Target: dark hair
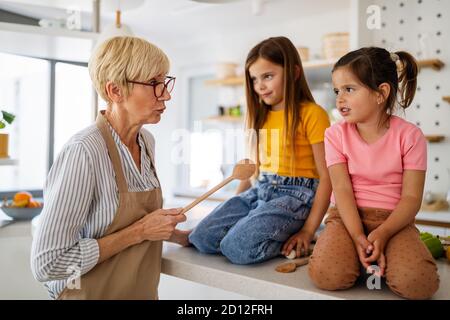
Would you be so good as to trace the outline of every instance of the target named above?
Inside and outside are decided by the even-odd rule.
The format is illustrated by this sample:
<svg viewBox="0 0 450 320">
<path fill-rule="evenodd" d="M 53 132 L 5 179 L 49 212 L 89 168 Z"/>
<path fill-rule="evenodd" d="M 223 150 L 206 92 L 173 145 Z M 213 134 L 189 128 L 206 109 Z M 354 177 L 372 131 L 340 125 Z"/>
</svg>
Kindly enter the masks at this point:
<svg viewBox="0 0 450 320">
<path fill-rule="evenodd" d="M 247 56 L 245 66 L 247 113 L 247 128 L 256 130 L 257 148 L 259 144 L 259 131 L 265 123 L 268 112 L 268 107 L 259 98 L 253 87 L 253 82 L 250 76 L 249 69 L 252 64 L 259 58 L 263 58 L 273 63 L 281 66 L 284 70 L 284 97 L 286 102 L 284 123 L 286 130 L 284 129 L 285 141 L 291 141 L 292 154 L 295 155 L 295 144 L 296 132 L 300 122 L 300 104 L 307 102 L 315 102 L 310 90 L 306 81 L 302 64 L 298 51 L 291 41 L 285 37 L 282 36 L 278 37 L 272 37 L 264 40 L 251 49 Z M 295 71 L 298 67 L 299 74 Z M 257 151 L 257 157 L 259 157 L 259 151 Z M 291 169 L 293 167 L 291 162 Z"/>
<path fill-rule="evenodd" d="M 405 109 L 410 106 L 414 98 L 416 90 L 417 84 L 418 65 L 414 57 L 410 54 L 404 51 L 400 51 L 393 53 L 389 53 L 386 49 L 377 47 L 366 47 L 351 52 L 340 58 L 333 68 L 332 72 L 341 67 L 347 67 L 360 81 L 364 85 L 368 88 L 380 93 L 379 86 L 383 83 L 387 83 L 390 87 L 390 92 L 384 107 L 384 111 L 390 116 L 394 113 L 396 106 L 396 101 L 401 108 Z"/>
</svg>

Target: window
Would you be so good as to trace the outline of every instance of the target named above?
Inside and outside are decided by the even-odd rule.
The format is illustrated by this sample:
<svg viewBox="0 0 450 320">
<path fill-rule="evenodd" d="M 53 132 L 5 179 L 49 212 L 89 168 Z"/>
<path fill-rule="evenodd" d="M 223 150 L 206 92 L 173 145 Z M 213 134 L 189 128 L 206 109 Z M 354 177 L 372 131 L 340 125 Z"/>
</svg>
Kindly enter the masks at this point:
<svg viewBox="0 0 450 320">
<path fill-rule="evenodd" d="M 188 92 L 187 99 L 188 109 L 185 126 L 189 133 L 189 137 L 182 137 L 188 140 L 187 146 L 189 150 L 184 150 L 186 163 L 179 164 L 178 179 L 182 185 L 176 190 L 175 195 L 195 196 L 203 193 L 231 175 L 235 162 L 243 158 L 244 150 L 244 140 L 243 121 L 225 121 L 219 117 L 219 106 L 228 106 L 237 104 L 239 100 L 237 96 L 243 92 L 236 92 L 236 88 L 227 88 L 205 85 L 206 81 L 216 78 L 214 73 L 205 73 L 188 75 L 186 83 Z M 217 198 L 228 197 L 233 193 L 240 181 L 233 181 L 215 194 Z"/>
<path fill-rule="evenodd" d="M 86 64 L 80 63 L 34 58 L 0 53 L 0 107 L 15 114 L 16 118 L 12 125 L 2 130 L 10 136 L 9 154 L 11 159 L 17 160 L 17 165 L 0 165 L 0 195 L 7 196 L 18 190 L 27 190 L 40 195 L 49 169 L 58 153 L 64 144 L 71 136 L 91 123 L 92 117 L 92 90 Z"/>
<path fill-rule="evenodd" d="M 49 95 L 50 79 L 49 75 L 50 65 L 48 61 L 44 60 L 0 53 L 0 101 L 0 107 L 16 115 L 15 121 L 1 131 L 9 134 L 9 154 L 11 158 L 18 160 L 17 165 L 11 166 L 0 166 L 0 191 L 24 189 L 25 190 L 42 189 L 43 182 L 47 173 L 49 121 Z"/>
<path fill-rule="evenodd" d="M 55 101 L 55 123 L 54 146 L 54 160 L 63 146 L 74 134 L 92 123 L 92 108 L 91 81 L 86 67 L 67 63 L 56 62 Z"/>
</svg>

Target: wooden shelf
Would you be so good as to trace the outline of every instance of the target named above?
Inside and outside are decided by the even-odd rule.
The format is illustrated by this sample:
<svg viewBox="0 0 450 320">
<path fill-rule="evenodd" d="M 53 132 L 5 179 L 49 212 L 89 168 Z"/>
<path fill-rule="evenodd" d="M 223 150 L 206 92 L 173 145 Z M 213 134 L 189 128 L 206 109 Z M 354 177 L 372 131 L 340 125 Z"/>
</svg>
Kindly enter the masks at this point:
<svg viewBox="0 0 450 320">
<path fill-rule="evenodd" d="M 336 60 L 315 60 L 311 61 L 307 61 L 303 63 L 303 66 L 305 70 L 314 69 L 326 68 L 330 68 L 338 61 Z M 419 68 L 431 68 L 435 70 L 439 70 L 443 68 L 445 64 L 442 60 L 438 59 L 425 59 L 421 60 L 417 60 Z"/>
<path fill-rule="evenodd" d="M 227 116 L 223 115 L 225 116 L 213 116 L 205 119 L 202 121 L 209 122 L 219 122 L 238 123 L 242 123 L 244 119 L 244 117 L 242 116 Z"/>
<path fill-rule="evenodd" d="M 303 63 L 303 66 L 305 70 L 313 69 L 330 68 L 338 61 L 336 60 L 313 60 L 311 61 L 307 61 Z M 439 70 L 443 68 L 445 64 L 442 60 L 438 59 L 425 59 L 423 60 L 418 60 L 418 66 L 421 68 L 431 68 L 435 70 Z"/>
<path fill-rule="evenodd" d="M 437 143 L 442 141 L 445 140 L 445 136 L 439 135 L 427 135 L 425 136 L 428 142 L 433 143 Z"/>
<path fill-rule="evenodd" d="M 232 77 L 221 79 L 216 79 L 204 81 L 206 85 L 210 85 L 233 86 L 241 86 L 245 84 L 245 76 L 235 76 L 237 77 Z M 332 68 L 332 67 L 336 61 L 334 60 L 314 60 L 310 61 L 303 62 L 303 67 L 305 71 L 319 69 Z"/>
<path fill-rule="evenodd" d="M 450 96 L 444 96 L 442 99 L 447 102 L 450 103 Z"/>
<path fill-rule="evenodd" d="M 206 85 L 236 86 L 240 86 L 244 85 L 245 81 L 245 76 L 238 76 L 234 77 L 220 79 L 216 79 L 204 81 Z M 329 68 L 331 69 L 337 60 L 311 60 L 303 63 L 303 67 L 305 71 L 309 71 L 320 70 Z M 435 70 L 440 70 L 446 65 L 439 59 L 427 59 L 425 60 L 418 60 L 419 68 L 431 68 Z"/>
<path fill-rule="evenodd" d="M 0 158 L 0 166 L 5 165 L 15 165 L 19 162 L 17 160 L 8 158 Z"/>
<path fill-rule="evenodd" d="M 418 62 L 419 68 L 431 68 L 438 71 L 439 70 L 440 70 L 446 65 L 439 59 L 428 59 L 424 60 L 419 60 Z"/>
</svg>

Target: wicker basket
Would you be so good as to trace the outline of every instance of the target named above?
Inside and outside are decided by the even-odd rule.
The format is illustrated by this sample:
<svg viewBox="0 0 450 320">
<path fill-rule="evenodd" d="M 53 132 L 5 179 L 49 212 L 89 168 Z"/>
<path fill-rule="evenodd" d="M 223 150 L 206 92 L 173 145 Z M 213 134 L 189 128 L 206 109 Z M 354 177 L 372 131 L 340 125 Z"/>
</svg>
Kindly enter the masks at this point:
<svg viewBox="0 0 450 320">
<path fill-rule="evenodd" d="M 303 62 L 305 62 L 309 60 L 309 48 L 307 47 L 297 47 L 297 50 L 299 54 L 302 61 Z"/>
<path fill-rule="evenodd" d="M 338 59 L 344 55 L 349 52 L 349 33 L 330 33 L 323 36 L 323 54 L 325 59 L 330 60 L 334 60 Z"/>
</svg>

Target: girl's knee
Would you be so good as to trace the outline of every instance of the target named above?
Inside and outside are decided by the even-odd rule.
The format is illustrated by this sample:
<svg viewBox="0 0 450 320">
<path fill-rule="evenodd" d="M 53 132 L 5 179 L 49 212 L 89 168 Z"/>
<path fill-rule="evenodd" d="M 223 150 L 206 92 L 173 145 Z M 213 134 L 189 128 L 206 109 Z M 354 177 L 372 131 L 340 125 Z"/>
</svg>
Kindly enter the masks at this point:
<svg viewBox="0 0 450 320">
<path fill-rule="evenodd" d="M 242 245 L 238 243 L 231 237 L 227 236 L 220 242 L 220 250 L 223 255 L 230 261 L 234 264 L 241 264 L 241 265 L 254 263 L 253 262 L 250 256 L 250 252 L 244 248 L 239 245 Z"/>
<path fill-rule="evenodd" d="M 229 259 L 232 263 L 241 265 L 255 263 L 254 253 L 249 244 L 250 243 L 249 239 L 244 240 L 235 232 L 230 232 L 223 238 L 220 244 L 220 250 L 223 255 Z"/>
<path fill-rule="evenodd" d="M 436 292 L 439 288 L 439 276 L 435 267 L 431 265 L 427 268 L 418 268 L 411 266 L 407 266 L 390 270 L 387 274 L 387 283 L 391 290 L 403 298 L 415 300 L 430 299 Z"/>
<path fill-rule="evenodd" d="M 312 255 L 310 259 L 308 269 L 309 276 L 314 285 L 320 289 L 332 291 L 346 289 L 352 287 L 356 281 L 359 275 L 359 266 L 350 264 L 340 263 L 334 263 L 333 261 L 319 260 Z"/>
<path fill-rule="evenodd" d="M 247 235 L 243 235 L 236 232 L 231 232 L 226 235 L 220 244 L 221 253 L 229 259 L 232 263 L 244 265 L 245 264 L 252 264 L 262 262 L 277 256 L 280 254 L 281 244 L 272 240 L 267 240 L 263 242 L 253 239 Z"/>
</svg>

